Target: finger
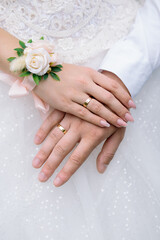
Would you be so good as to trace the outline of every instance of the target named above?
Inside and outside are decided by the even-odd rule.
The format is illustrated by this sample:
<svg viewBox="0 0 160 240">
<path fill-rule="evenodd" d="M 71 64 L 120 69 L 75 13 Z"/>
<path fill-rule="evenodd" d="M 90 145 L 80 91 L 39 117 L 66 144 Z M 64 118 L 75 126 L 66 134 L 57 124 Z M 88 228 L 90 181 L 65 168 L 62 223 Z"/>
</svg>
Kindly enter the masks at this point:
<svg viewBox="0 0 160 240">
<path fill-rule="evenodd" d="M 92 73 L 93 81 L 97 84 L 111 92 L 112 92 L 113 95 L 122 102 L 122 104 L 128 108 L 136 108 L 136 106 L 133 101 L 133 100 L 130 95 L 129 92 L 124 89 L 119 83 L 114 80 L 110 78 L 109 78 L 103 74 L 96 71 L 95 71 L 93 72 Z"/>
<path fill-rule="evenodd" d="M 95 99 L 92 99 L 88 105 L 87 108 L 91 111 L 97 114 L 98 115 L 99 115 L 108 122 L 113 125 L 117 127 L 126 127 L 127 125 L 127 123 L 123 119 L 118 116 L 113 112 L 102 104 Z"/>
<path fill-rule="evenodd" d="M 120 128 L 122 129 L 119 129 L 110 137 L 106 140 L 102 148 L 102 149 L 97 158 L 97 168 L 100 173 L 104 173 L 104 170 L 105 172 L 107 166 L 113 158 L 123 138 L 125 133 L 125 129 L 124 128 Z"/>
<path fill-rule="evenodd" d="M 36 155 L 32 162 L 33 167 L 38 168 L 40 168 L 42 166 L 49 156 L 54 147 L 57 143 L 64 135 L 64 133 L 57 127 L 55 127 L 50 133 L 47 138 L 46 140 L 39 151 Z M 60 123 L 66 130 L 68 130 L 70 126 L 69 125 L 69 119 L 64 118 Z"/>
<path fill-rule="evenodd" d="M 70 129 L 60 140 L 55 146 L 52 152 L 47 160 L 44 165 L 39 175 L 39 180 L 42 181 L 47 181 L 52 174 L 53 174 L 56 169 L 60 164 L 65 157 L 75 146 L 79 139 L 78 135 L 75 133 Z"/>
<path fill-rule="evenodd" d="M 79 144 L 74 151 L 65 165 L 61 171 L 59 172 L 54 181 L 54 185 L 57 187 L 61 186 L 62 185 L 69 180 L 69 179 L 83 163 L 89 155 L 93 149 L 95 147 L 91 143 L 85 140 L 81 140 Z"/>
<path fill-rule="evenodd" d="M 45 120 L 42 124 L 38 131 L 37 132 L 35 136 L 35 137 L 34 141 L 37 145 L 42 143 L 46 137 L 53 127 L 57 125 L 63 118 L 64 117 L 64 113 L 60 111 L 56 110 L 54 110 Z"/>
<path fill-rule="evenodd" d="M 117 100 L 113 94 L 99 86 L 95 84 L 95 85 L 91 87 L 89 94 L 90 94 L 94 97 L 99 101 L 103 103 L 118 116 L 125 121 L 131 121 L 133 122 L 134 120 L 128 109 L 118 100 Z M 100 105 L 96 105 L 97 108 L 98 106 L 98 111 Z"/>
<path fill-rule="evenodd" d="M 85 107 L 80 105 L 81 104 L 83 104 L 86 100 L 87 99 L 90 97 L 86 95 L 87 96 L 83 98 L 79 96 L 78 96 L 76 100 L 79 104 L 75 103 L 73 104 L 71 108 L 71 112 L 70 113 L 84 120 L 94 124 L 101 127 L 110 127 L 110 124 L 102 117 L 95 114 L 91 112 L 86 108 Z"/>
</svg>

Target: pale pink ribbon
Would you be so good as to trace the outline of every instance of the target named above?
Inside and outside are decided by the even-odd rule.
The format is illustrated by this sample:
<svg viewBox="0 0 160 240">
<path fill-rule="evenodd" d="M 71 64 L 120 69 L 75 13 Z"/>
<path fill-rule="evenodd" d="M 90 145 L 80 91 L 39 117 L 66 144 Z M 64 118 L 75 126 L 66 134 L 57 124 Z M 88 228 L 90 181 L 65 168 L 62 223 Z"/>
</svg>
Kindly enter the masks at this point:
<svg viewBox="0 0 160 240">
<path fill-rule="evenodd" d="M 15 77 L 5 73 L 1 72 L 0 73 L 0 81 L 1 81 L 11 86 L 9 92 L 9 96 L 13 98 L 16 98 L 28 95 L 31 91 L 35 105 L 35 108 L 39 110 L 40 113 L 42 118 L 44 119 L 48 116 L 52 109 L 51 107 L 32 91 L 36 85 L 32 77 L 32 75 L 27 76 L 22 80 L 20 80 Z"/>
</svg>

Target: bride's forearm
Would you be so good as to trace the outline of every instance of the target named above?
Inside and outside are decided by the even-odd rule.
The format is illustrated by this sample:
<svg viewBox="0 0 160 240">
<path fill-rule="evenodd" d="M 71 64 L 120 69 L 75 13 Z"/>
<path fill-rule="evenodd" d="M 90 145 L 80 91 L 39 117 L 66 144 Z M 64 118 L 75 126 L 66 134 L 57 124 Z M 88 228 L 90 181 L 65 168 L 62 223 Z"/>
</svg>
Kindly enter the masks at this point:
<svg viewBox="0 0 160 240">
<path fill-rule="evenodd" d="M 51 72 L 52 68 L 48 69 L 47 76 L 47 81 L 39 71 L 44 70 L 42 67 L 43 59 L 46 59 L 46 63 L 48 64 L 46 56 L 50 56 L 43 46 L 44 50 L 41 55 L 44 55 L 36 58 L 38 51 L 33 49 L 32 53 L 34 52 L 35 56 L 31 54 L 31 59 L 29 59 L 29 64 L 25 68 L 30 67 L 34 74 L 32 81 L 35 81 L 38 86 L 34 87 L 34 92 L 42 99 L 53 107 L 61 111 L 69 113 L 99 126 L 104 127 L 109 127 L 111 124 L 117 127 L 127 126 L 126 121 L 133 121 L 133 118 L 129 112 L 128 108 L 133 107 L 133 103 L 130 107 L 130 101 L 133 102 L 131 98 L 120 80 L 115 82 L 115 76 L 110 76 L 108 72 L 106 76 L 90 68 L 72 64 L 63 63 L 62 70 L 58 68 L 57 75 L 53 72 Z M 22 44 L 19 40 L 2 29 L 0 29 L 0 70 L 11 75 L 9 63 L 7 59 L 11 57 L 17 57 L 15 48 Z M 20 78 L 17 72 L 15 76 L 23 81 L 27 80 L 22 78 L 23 77 L 28 75 L 28 71 L 25 71 Z M 28 82 L 25 89 L 32 88 L 32 82 L 30 87 Z M 40 81 L 38 75 L 43 77 L 42 81 Z M 104 104 L 109 108 L 104 108 Z M 15 71 L 16 67 L 11 70 Z M 22 64 L 21 68 L 24 69 Z M 52 74 L 50 77 L 50 71 Z M 30 83 L 30 80 L 27 81 Z"/>
<path fill-rule="evenodd" d="M 10 70 L 9 67 L 9 62 L 6 60 L 10 57 L 17 57 L 16 51 L 13 50 L 17 47 L 18 47 L 19 43 L 19 40 L 15 37 L 6 31 L 1 28 L 0 29 L 0 70 L 6 73 L 11 74 Z M 12 73 L 12 75 L 16 75 L 14 76 L 18 77 L 18 74 L 14 73 Z"/>
</svg>

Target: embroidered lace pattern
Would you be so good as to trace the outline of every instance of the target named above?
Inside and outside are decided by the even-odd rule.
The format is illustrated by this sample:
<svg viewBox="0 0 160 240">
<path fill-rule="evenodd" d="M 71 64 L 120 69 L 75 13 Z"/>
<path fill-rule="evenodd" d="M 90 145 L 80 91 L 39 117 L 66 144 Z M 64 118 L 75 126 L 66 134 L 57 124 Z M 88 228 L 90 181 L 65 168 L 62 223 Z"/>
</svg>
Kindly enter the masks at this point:
<svg viewBox="0 0 160 240">
<path fill-rule="evenodd" d="M 137 10 L 143 1 L 141 0 L 72 0 L 32 0 L 34 1 L 26 0 L 1 0 L 0 5 L 0 26 L 23 41 L 25 41 L 31 38 L 35 40 L 40 37 L 43 36 L 51 41 L 53 41 L 56 47 L 56 51 L 59 52 L 61 60 L 70 63 L 80 63 L 84 62 L 89 58 L 106 49 L 107 49 L 119 39 L 123 37 L 129 31 L 130 27 L 134 20 Z"/>
</svg>

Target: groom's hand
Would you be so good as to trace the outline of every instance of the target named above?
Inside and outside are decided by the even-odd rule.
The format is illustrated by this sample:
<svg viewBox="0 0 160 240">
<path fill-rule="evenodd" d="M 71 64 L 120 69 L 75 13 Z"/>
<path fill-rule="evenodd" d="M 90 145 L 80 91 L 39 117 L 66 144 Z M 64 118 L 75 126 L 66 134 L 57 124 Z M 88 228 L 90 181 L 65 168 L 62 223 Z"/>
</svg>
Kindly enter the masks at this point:
<svg viewBox="0 0 160 240">
<path fill-rule="evenodd" d="M 112 126 L 109 128 L 102 128 L 87 122 L 67 113 L 63 118 L 63 112 L 55 110 L 50 115 L 44 122 L 41 127 L 37 133 L 37 139 L 38 136 L 39 142 L 35 139 L 35 143 L 40 143 L 46 138 L 46 139 L 40 150 L 37 154 L 33 161 L 33 167 L 39 168 L 43 165 L 42 169 L 39 175 L 39 180 L 43 182 L 48 180 L 63 160 L 73 149 L 76 145 L 75 149 L 64 166 L 58 174 L 54 182 L 55 186 L 59 186 L 65 183 L 75 172 L 83 163 L 97 145 L 107 138 L 110 138 L 107 145 L 107 142 L 98 158 L 98 168 L 99 172 L 103 172 L 105 164 L 108 164 L 115 152 L 121 140 L 123 135 L 118 130 L 125 131 Z M 58 122 L 67 131 L 65 135 L 57 126 L 56 126 Z M 108 143 L 111 147 L 111 148 L 108 147 Z M 111 135 L 116 133 L 118 135 Z M 114 144 L 112 144 L 112 137 L 113 141 Z M 78 144 L 76 147 L 77 142 Z M 62 118 L 64 119 L 60 120 Z M 116 141 L 113 140 L 116 139 Z"/>
</svg>

